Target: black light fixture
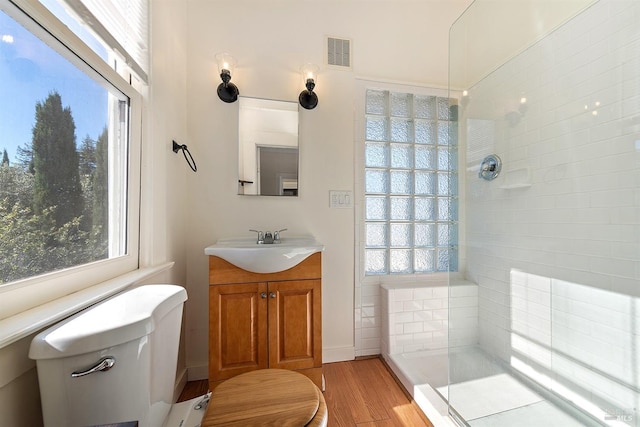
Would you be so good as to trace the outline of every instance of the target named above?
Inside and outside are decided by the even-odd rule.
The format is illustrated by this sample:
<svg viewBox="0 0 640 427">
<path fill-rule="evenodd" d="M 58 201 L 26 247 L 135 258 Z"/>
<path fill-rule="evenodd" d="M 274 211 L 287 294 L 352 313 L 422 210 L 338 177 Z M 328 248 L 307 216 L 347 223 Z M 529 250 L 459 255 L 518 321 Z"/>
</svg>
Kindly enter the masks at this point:
<svg viewBox="0 0 640 427">
<path fill-rule="evenodd" d="M 301 92 L 299 96 L 299 102 L 302 107 L 309 110 L 314 109 L 318 103 L 318 96 L 312 91 L 315 87 L 319 68 L 317 65 L 308 63 L 301 68 L 301 72 L 306 89 Z"/>
<path fill-rule="evenodd" d="M 219 74 L 222 82 L 217 89 L 217 94 L 221 100 L 227 103 L 232 103 L 237 100 L 239 93 L 238 87 L 234 84 L 230 82 L 237 60 L 227 53 L 220 53 L 216 55 Z"/>
</svg>

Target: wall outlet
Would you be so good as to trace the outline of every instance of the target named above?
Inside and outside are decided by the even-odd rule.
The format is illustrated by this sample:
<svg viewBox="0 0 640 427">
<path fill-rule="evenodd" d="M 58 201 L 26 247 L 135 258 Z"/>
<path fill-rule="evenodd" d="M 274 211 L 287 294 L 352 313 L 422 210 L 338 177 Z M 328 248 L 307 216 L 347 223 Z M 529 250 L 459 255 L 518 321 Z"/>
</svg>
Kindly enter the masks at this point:
<svg viewBox="0 0 640 427">
<path fill-rule="evenodd" d="M 343 191 L 329 190 L 330 204 L 330 208 L 353 208 L 353 193 L 350 191 Z"/>
</svg>

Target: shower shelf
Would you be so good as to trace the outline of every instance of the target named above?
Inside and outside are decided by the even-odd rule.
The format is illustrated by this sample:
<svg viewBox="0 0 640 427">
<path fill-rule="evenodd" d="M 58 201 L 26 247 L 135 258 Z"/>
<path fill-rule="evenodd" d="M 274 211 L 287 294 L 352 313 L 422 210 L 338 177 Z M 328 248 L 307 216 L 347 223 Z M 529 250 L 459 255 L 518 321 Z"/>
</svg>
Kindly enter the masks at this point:
<svg viewBox="0 0 640 427">
<path fill-rule="evenodd" d="M 504 172 L 504 184 L 497 187 L 497 188 L 510 190 L 511 189 L 520 189 L 527 188 L 531 187 L 530 169 L 528 167 L 517 169 Z"/>
<path fill-rule="evenodd" d="M 499 186 L 498 188 L 503 189 L 516 189 L 527 188 L 531 187 L 531 184 L 529 183 L 522 183 L 518 184 L 511 184 Z"/>
</svg>

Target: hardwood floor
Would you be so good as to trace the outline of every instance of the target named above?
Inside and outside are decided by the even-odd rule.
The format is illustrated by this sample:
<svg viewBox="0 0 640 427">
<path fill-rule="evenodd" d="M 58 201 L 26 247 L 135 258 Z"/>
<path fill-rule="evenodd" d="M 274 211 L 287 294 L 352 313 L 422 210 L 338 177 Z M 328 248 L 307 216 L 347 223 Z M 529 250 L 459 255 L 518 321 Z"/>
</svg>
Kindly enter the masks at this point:
<svg viewBox="0 0 640 427">
<path fill-rule="evenodd" d="M 381 359 L 376 357 L 352 361 L 323 364 L 326 388 L 324 394 L 329 414 L 328 427 L 363 427 L 394 426 L 433 427 L 400 385 Z M 204 394 L 207 390 L 207 380 L 189 382 L 181 394 L 179 401 L 181 401 Z"/>
</svg>

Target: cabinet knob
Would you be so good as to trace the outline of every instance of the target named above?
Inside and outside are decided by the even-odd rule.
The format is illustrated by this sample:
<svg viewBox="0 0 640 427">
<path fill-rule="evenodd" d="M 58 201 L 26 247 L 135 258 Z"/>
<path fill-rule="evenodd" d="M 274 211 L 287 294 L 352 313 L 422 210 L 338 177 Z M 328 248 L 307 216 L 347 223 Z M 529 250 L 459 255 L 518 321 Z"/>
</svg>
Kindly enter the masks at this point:
<svg viewBox="0 0 640 427">
<path fill-rule="evenodd" d="M 266 299 L 267 298 L 267 294 L 266 292 L 262 292 L 260 295 L 260 296 L 262 299 Z"/>
<path fill-rule="evenodd" d="M 276 298 L 276 293 L 274 292 L 270 292 L 269 294 L 270 298 Z"/>
</svg>

